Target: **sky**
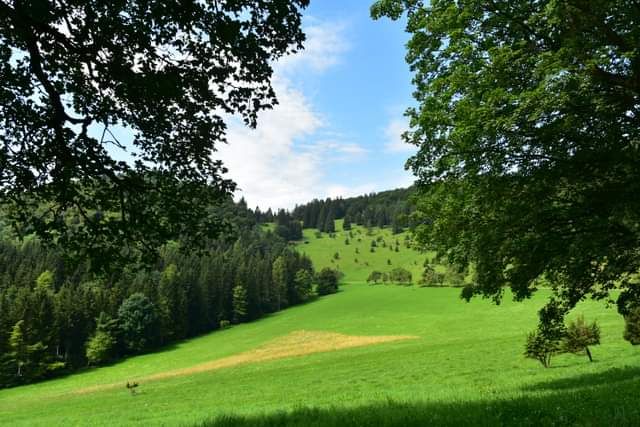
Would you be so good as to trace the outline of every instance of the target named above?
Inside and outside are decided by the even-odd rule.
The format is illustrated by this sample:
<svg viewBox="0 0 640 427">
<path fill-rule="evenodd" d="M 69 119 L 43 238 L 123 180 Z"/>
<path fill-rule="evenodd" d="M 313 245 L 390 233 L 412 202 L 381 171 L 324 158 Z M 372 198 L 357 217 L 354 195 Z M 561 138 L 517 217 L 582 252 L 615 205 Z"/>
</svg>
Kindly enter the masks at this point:
<svg viewBox="0 0 640 427">
<path fill-rule="evenodd" d="M 250 207 L 290 209 L 315 198 L 345 197 L 409 186 L 414 180 L 403 164 L 416 149 L 402 142 L 400 135 L 408 126 L 403 113 L 412 103 L 411 74 L 404 58 L 407 35 L 404 31 L 404 23 L 383 19 L 375 21 L 370 18 L 369 9 L 372 0 L 314 0 L 304 13 L 303 28 L 308 38 L 302 53 L 283 58 L 275 64 L 273 83 L 280 104 L 273 109 L 259 114 L 257 129 L 249 129 L 238 121 L 229 121 L 228 144 L 220 147 L 214 157 L 221 159 L 229 170 L 228 176 L 238 184 L 236 198 L 244 197 Z"/>
</svg>

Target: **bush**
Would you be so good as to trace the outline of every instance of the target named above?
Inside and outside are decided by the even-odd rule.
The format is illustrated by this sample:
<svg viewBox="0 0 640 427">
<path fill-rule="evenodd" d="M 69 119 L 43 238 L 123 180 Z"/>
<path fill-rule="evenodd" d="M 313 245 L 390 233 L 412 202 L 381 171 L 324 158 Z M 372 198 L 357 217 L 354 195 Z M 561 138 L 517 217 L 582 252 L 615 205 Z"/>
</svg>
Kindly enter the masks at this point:
<svg viewBox="0 0 640 427">
<path fill-rule="evenodd" d="M 436 272 L 433 266 L 425 262 L 425 267 L 419 282 L 421 286 L 428 287 L 435 287 L 444 285 L 444 274 Z"/>
<path fill-rule="evenodd" d="M 366 280 L 368 284 L 369 283 L 377 284 L 382 281 L 383 277 L 383 274 L 379 271 L 372 271 Z"/>
<path fill-rule="evenodd" d="M 338 291 L 338 286 L 339 272 L 335 270 L 328 268 L 324 268 L 318 273 L 317 278 L 317 288 L 316 288 L 318 295 L 325 295 L 335 293 Z"/>
<path fill-rule="evenodd" d="M 624 318 L 625 322 L 624 339 L 628 341 L 633 345 L 640 345 L 640 307 L 639 307 L 629 311 L 629 312 Z"/>
<path fill-rule="evenodd" d="M 545 335 L 538 331 L 533 331 L 528 335 L 526 343 L 524 355 L 528 358 L 538 360 L 547 369 L 550 365 L 552 356 L 559 353 L 561 348 L 559 339 L 545 337 Z"/>
<path fill-rule="evenodd" d="M 576 354 L 586 353 L 590 361 L 594 361 L 588 346 L 599 345 L 600 343 L 600 329 L 595 321 L 591 324 L 586 324 L 583 316 L 579 316 L 577 319 L 569 324 L 566 329 L 564 341 L 564 351 Z"/>
<path fill-rule="evenodd" d="M 411 285 L 412 281 L 412 276 L 411 272 L 403 268 L 394 268 L 389 274 L 389 280 L 395 284 L 406 285 Z"/>
</svg>

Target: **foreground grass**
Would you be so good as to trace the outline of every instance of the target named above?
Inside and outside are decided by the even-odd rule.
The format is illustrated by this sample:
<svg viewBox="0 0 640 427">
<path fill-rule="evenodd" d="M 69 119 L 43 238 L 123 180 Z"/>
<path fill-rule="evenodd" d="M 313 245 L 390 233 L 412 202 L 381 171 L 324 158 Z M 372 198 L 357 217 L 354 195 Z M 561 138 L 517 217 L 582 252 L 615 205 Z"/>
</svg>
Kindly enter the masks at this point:
<svg viewBox="0 0 640 427">
<path fill-rule="evenodd" d="M 462 303 L 456 289 L 353 285 L 346 285 L 339 294 L 281 312 L 260 321 L 183 342 L 157 353 L 132 358 L 114 365 L 39 384 L 0 391 L 0 423 L 8 425 L 306 425 L 498 425 L 590 424 L 635 425 L 640 423 L 638 399 L 640 392 L 640 351 L 621 339 L 623 323 L 615 311 L 595 302 L 582 303 L 575 314 L 583 313 L 588 320 L 598 320 L 602 328 L 602 345 L 593 349 L 595 362 L 589 363 L 586 357 L 566 355 L 555 358 L 549 370 L 521 356 L 525 334 L 536 325 L 536 312 L 548 295 L 542 293 L 529 302 L 494 305 L 484 300 Z M 326 337 L 405 336 L 411 339 L 375 343 L 305 354 L 290 354 L 273 346 L 298 336 Z M 284 358 L 263 359 L 154 380 L 148 377 L 268 348 L 283 352 Z M 131 395 L 124 386 L 126 381 L 140 381 L 139 394 Z M 119 387 L 82 391 L 97 385 L 120 383 Z"/>
</svg>

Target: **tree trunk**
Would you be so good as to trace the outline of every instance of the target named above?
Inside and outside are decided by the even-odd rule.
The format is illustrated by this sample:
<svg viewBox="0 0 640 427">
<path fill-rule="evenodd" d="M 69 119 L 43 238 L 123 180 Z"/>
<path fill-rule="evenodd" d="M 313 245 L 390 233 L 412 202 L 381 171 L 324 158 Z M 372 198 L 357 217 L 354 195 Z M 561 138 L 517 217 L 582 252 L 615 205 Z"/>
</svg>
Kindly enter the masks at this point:
<svg viewBox="0 0 640 427">
<path fill-rule="evenodd" d="M 592 356 L 590 351 L 588 347 L 586 345 L 585 347 L 586 353 L 591 363 L 592 362 L 593 362 Z"/>
</svg>

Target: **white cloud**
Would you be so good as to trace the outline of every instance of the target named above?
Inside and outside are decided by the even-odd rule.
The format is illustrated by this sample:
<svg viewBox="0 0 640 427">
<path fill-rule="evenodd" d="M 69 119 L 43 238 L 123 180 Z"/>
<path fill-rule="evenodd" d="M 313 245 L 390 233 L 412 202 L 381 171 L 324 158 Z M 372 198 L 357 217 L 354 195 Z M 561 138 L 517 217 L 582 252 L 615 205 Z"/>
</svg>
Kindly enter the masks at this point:
<svg viewBox="0 0 640 427">
<path fill-rule="evenodd" d="M 315 23 L 306 29 L 307 35 L 306 50 L 282 60 L 276 64 L 273 85 L 280 103 L 272 109 L 260 113 L 257 129 L 246 128 L 238 119 L 229 121 L 228 136 L 229 144 L 219 147 L 218 156 L 229 170 L 229 175 L 238 185 L 237 196 L 244 196 L 250 206 L 258 205 L 262 208 L 291 208 L 296 204 L 305 203 L 315 197 L 327 197 L 340 192 L 326 183 L 327 178 L 324 173 L 328 163 L 338 161 L 349 161 L 366 154 L 366 150 L 356 143 L 340 141 L 340 136 L 332 132 L 326 118 L 316 110 L 304 93 L 295 86 L 295 77 L 308 68 L 316 72 L 324 72 L 330 67 L 339 63 L 341 55 L 346 51 L 347 45 L 343 38 L 343 25 Z"/>
<path fill-rule="evenodd" d="M 405 142 L 402 138 L 402 134 L 409 129 L 408 119 L 403 117 L 404 118 L 395 118 L 390 121 L 384 130 L 384 136 L 386 141 L 385 146 L 386 151 L 398 153 L 412 153 L 416 151 L 416 147 Z"/>
<path fill-rule="evenodd" d="M 311 19 L 311 25 L 305 28 L 307 39 L 304 44 L 304 50 L 295 55 L 291 55 L 280 59 L 275 66 L 276 72 L 282 75 L 288 76 L 297 72 L 309 70 L 319 73 L 324 72 L 330 68 L 340 63 L 343 55 L 349 48 L 344 32 L 346 27 L 344 23 L 322 23 Z"/>
</svg>

